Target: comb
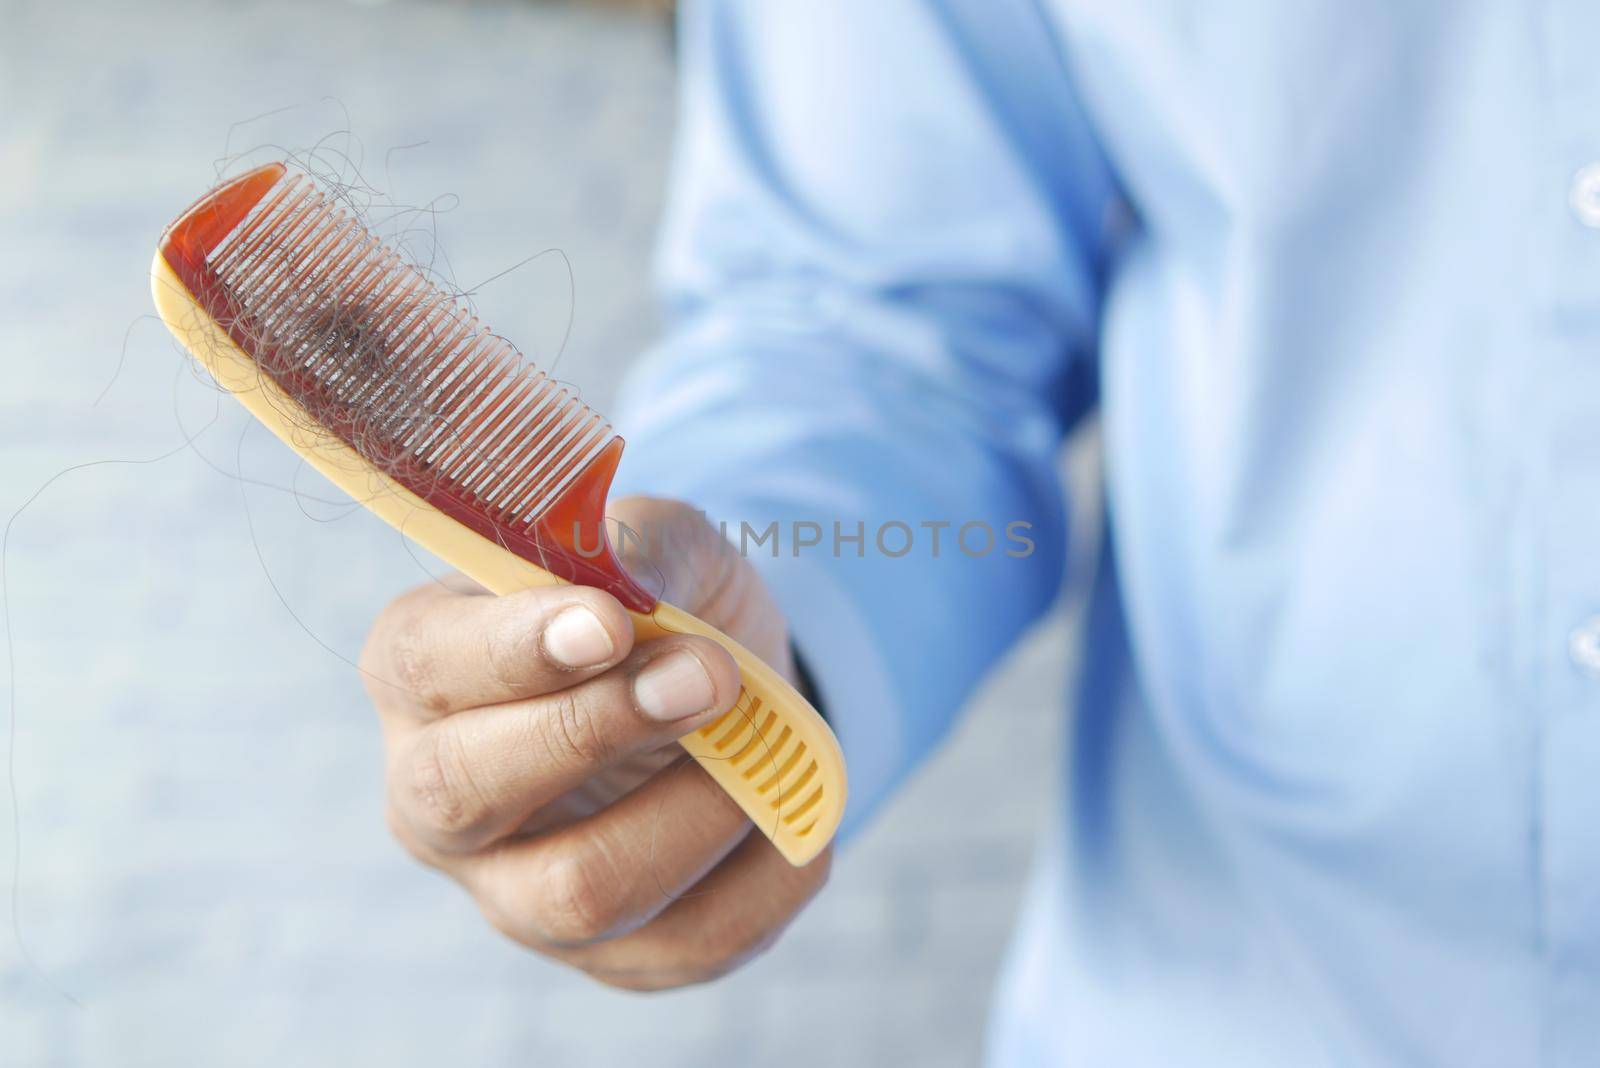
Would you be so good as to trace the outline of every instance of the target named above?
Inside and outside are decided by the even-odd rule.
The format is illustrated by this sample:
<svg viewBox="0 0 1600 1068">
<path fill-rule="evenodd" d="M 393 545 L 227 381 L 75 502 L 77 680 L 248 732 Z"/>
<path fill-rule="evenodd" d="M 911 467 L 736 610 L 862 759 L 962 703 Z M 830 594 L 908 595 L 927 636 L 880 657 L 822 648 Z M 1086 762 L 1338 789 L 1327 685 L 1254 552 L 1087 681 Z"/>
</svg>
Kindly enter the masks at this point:
<svg viewBox="0 0 1600 1068">
<path fill-rule="evenodd" d="M 679 741 L 794 866 L 804 865 L 830 842 L 842 815 L 847 787 L 842 753 L 826 722 L 781 675 L 719 630 L 648 592 L 623 569 L 603 529 L 606 496 L 624 445 L 605 419 L 477 320 L 469 308 L 382 242 L 310 176 L 274 162 L 239 176 L 205 194 L 164 232 L 152 266 L 152 296 L 165 325 L 217 382 L 324 476 L 409 538 L 499 595 L 567 581 L 612 592 L 629 610 L 638 640 L 682 632 L 713 638 L 733 655 L 741 671 L 742 690 L 732 711 Z"/>
</svg>

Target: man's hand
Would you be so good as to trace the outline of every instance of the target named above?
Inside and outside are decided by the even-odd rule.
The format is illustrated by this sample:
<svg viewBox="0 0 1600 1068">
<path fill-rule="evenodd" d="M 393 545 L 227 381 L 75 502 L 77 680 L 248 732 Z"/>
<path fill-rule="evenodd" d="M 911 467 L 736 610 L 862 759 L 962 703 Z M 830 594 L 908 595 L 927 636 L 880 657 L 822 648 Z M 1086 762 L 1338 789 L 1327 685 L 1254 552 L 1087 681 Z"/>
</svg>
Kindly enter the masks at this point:
<svg viewBox="0 0 1600 1068">
<path fill-rule="evenodd" d="M 740 687 L 733 659 L 710 640 L 681 635 L 634 645 L 630 618 L 617 600 L 598 590 L 566 585 L 495 598 L 460 577 L 415 588 L 392 603 L 376 622 L 361 660 L 382 725 L 388 757 L 388 819 L 394 834 L 414 856 L 456 878 L 500 931 L 535 951 L 565 961 L 614 986 L 659 990 L 723 975 L 767 947 L 826 880 L 830 854 L 793 869 L 674 740 L 731 709 Z M 613 503 L 612 515 L 634 529 L 660 536 L 628 547 L 634 572 L 670 600 L 722 629 L 792 678 L 793 667 L 783 620 L 755 573 L 696 512 L 676 502 L 635 498 Z"/>
</svg>

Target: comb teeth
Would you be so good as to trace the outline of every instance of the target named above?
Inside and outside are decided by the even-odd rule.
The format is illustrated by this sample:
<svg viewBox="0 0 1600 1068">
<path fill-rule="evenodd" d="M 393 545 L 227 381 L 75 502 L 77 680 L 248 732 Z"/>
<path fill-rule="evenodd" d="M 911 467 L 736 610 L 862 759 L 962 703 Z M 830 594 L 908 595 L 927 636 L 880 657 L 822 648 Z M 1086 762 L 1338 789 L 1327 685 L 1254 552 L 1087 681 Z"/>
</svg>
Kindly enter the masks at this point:
<svg viewBox="0 0 1600 1068">
<path fill-rule="evenodd" d="M 571 482 L 598 459 L 615 436 L 607 422 L 569 391 L 526 362 L 511 343 L 491 332 L 463 305 L 385 245 L 302 174 L 287 175 L 210 253 L 205 263 L 229 305 L 231 324 L 257 362 L 321 424 L 344 438 L 373 464 L 413 489 L 418 481 L 436 480 L 499 524 L 527 534 Z"/>
<path fill-rule="evenodd" d="M 390 479 L 474 531 L 561 578 L 606 588 L 634 611 L 649 612 L 656 600 L 622 568 L 604 535 L 603 503 L 623 445 L 606 420 L 481 323 L 462 300 L 442 290 L 304 174 L 271 163 L 224 184 L 191 207 L 164 235 L 161 254 L 196 300 L 237 345 L 310 419 L 306 432 L 334 435 Z"/>
</svg>

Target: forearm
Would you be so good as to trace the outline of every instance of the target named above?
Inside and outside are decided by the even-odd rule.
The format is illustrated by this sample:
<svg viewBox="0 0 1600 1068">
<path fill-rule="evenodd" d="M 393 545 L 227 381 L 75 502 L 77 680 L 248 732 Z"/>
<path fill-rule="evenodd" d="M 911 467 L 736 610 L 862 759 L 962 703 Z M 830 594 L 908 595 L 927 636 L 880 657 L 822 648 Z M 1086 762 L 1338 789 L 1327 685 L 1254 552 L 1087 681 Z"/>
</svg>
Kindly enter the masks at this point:
<svg viewBox="0 0 1600 1068">
<path fill-rule="evenodd" d="M 1090 363 L 1098 304 L 1097 249 L 1114 186 L 1060 61 L 1029 0 L 777 4 L 692 0 L 682 8 L 683 81 L 678 153 L 659 259 L 670 333 L 630 379 L 618 423 L 630 442 L 620 481 L 629 491 L 683 497 L 739 535 L 777 525 L 782 545 L 745 547 L 784 610 L 850 761 L 852 802 L 845 826 L 858 822 L 942 733 L 977 680 L 1054 595 L 1064 554 L 1063 507 L 1052 464 L 1058 441 L 1085 397 L 1069 384 Z M 820 541 L 795 552 L 794 531 Z"/>
</svg>

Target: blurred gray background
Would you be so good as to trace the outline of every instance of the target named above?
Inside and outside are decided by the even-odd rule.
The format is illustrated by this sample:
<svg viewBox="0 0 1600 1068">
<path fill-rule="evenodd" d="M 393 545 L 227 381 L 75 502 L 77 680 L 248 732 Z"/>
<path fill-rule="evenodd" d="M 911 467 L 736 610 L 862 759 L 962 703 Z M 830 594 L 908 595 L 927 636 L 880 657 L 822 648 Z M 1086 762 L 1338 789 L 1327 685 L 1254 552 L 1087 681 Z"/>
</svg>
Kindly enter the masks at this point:
<svg viewBox="0 0 1600 1068">
<path fill-rule="evenodd" d="M 70 465 L 117 461 L 66 472 L 14 521 L 7 558 L 16 701 L 13 761 L 21 843 L 0 792 L 0 903 L 9 908 L 13 850 L 20 844 L 17 915 L 30 967 L 0 910 L 0 1065 L 968 1065 L 977 1059 L 989 994 L 1034 836 L 1051 805 L 1073 612 L 1071 599 L 990 682 L 955 738 L 836 866 L 833 884 L 766 957 L 713 986 L 651 997 L 616 993 L 501 941 L 454 885 L 410 862 L 384 831 L 378 733 L 349 666 L 375 610 L 423 573 L 393 532 L 373 519 L 230 478 L 216 468 L 316 493 L 327 489 L 194 377 L 149 310 L 147 264 L 161 227 L 212 181 L 219 156 L 277 145 L 364 153 L 364 175 L 400 202 L 437 205 L 438 243 L 465 288 L 549 246 L 565 250 L 575 271 L 576 318 L 560 370 L 604 411 L 627 364 L 655 333 L 647 263 L 672 130 L 671 38 L 661 17 L 575 3 L 439 3 L 0 3 L 0 516 Z M 570 303 L 561 260 L 547 256 L 490 284 L 476 298 L 486 320 L 542 361 L 557 351 Z"/>
</svg>

